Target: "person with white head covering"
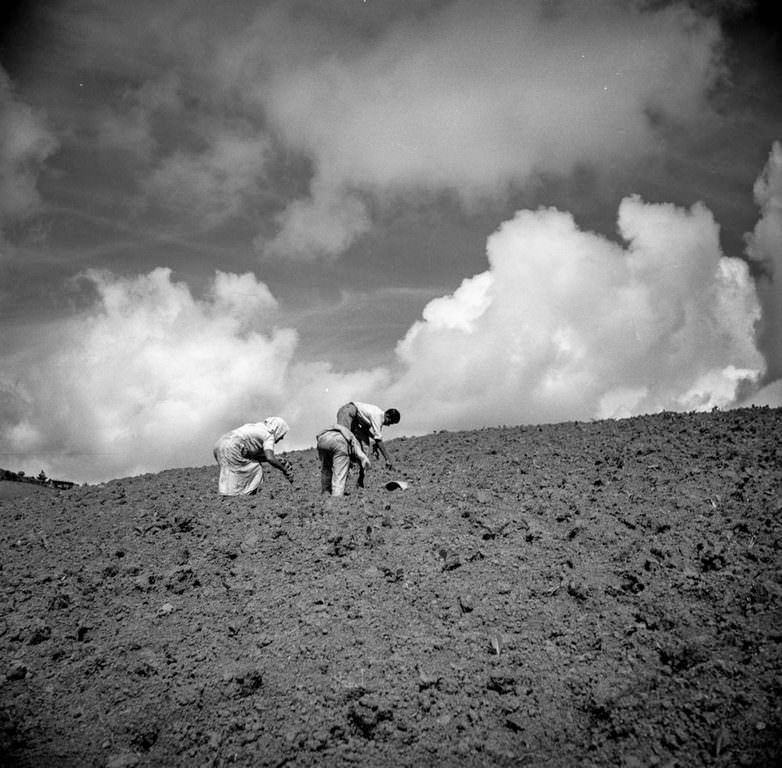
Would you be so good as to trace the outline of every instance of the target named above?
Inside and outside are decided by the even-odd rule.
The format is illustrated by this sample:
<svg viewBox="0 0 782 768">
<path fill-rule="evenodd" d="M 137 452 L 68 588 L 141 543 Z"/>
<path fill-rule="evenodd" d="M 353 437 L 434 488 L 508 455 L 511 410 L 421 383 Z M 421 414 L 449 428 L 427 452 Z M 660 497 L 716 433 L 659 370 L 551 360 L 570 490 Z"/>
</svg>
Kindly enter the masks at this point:
<svg viewBox="0 0 782 768">
<path fill-rule="evenodd" d="M 280 417 L 275 416 L 267 418 L 261 422 L 245 424 L 227 433 L 218 439 L 214 447 L 214 456 L 220 467 L 218 489 L 220 494 L 233 496 L 254 494 L 263 481 L 262 463 L 266 463 L 281 471 L 289 482 L 293 483 L 293 471 L 289 461 L 275 457 L 275 444 L 281 441 L 289 430 L 288 424 Z"/>
</svg>

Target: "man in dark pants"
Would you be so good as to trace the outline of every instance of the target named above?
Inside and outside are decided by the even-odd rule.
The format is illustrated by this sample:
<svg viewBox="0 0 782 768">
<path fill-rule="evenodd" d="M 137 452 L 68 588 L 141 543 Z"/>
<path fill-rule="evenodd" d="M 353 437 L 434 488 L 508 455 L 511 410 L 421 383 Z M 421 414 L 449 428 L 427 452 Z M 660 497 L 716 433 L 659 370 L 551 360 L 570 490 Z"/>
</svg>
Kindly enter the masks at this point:
<svg viewBox="0 0 782 768">
<path fill-rule="evenodd" d="M 351 401 L 340 408 L 337 413 L 337 423 L 349 429 L 359 441 L 366 454 L 369 450 L 371 444 L 376 457 L 379 452 L 384 458 L 387 469 L 394 469 L 383 442 L 382 433 L 383 426 L 397 424 L 400 420 L 400 415 L 398 410 L 391 408 L 384 411 L 377 406 L 356 401 Z M 360 467 L 357 487 L 364 487 L 364 468 Z"/>
</svg>

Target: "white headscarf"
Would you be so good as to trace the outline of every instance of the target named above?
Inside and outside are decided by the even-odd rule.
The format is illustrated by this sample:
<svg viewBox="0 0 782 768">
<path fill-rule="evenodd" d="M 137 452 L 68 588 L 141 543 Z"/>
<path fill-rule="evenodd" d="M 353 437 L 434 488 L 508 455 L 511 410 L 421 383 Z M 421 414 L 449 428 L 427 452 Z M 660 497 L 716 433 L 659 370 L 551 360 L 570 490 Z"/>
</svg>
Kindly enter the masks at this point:
<svg viewBox="0 0 782 768">
<path fill-rule="evenodd" d="M 287 433 L 290 430 L 288 425 L 281 417 L 274 416 L 264 419 L 263 423 L 269 431 L 274 437 L 275 442 L 279 442 Z"/>
</svg>

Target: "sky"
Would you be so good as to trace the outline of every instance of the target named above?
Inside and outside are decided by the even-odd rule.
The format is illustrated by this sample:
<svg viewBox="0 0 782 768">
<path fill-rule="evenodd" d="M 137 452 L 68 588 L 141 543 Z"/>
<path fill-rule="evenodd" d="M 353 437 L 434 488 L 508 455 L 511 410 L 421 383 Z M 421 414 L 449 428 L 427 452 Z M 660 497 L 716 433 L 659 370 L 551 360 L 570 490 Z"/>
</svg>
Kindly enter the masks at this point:
<svg viewBox="0 0 782 768">
<path fill-rule="evenodd" d="M 215 439 L 236 426 L 279 414 L 292 426 L 280 449 L 305 449 L 350 399 L 399 409 L 403 418 L 386 437 L 496 426 L 626 417 L 646 413 L 782 404 L 782 29 L 774 3 L 749 0 L 529 0 L 179 0 L 120 3 L 103 0 L 32 0 L 8 4 L 0 19 L 0 467 L 80 482 L 96 482 L 175 467 L 209 465 Z"/>
</svg>

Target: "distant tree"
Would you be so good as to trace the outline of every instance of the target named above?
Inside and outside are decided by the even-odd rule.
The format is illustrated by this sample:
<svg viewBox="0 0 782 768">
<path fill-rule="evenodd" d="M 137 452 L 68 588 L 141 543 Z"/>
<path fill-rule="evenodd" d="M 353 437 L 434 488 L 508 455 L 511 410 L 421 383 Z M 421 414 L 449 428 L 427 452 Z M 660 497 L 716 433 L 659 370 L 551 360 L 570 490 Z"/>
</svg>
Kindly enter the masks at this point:
<svg viewBox="0 0 782 768">
<path fill-rule="evenodd" d="M 42 469 L 39 474 L 38 473 L 37 480 L 41 483 L 46 483 L 47 479 L 47 477 L 43 469 Z"/>
<path fill-rule="evenodd" d="M 20 470 L 17 474 L 18 477 L 22 478 L 25 476 L 25 472 L 22 470 Z"/>
</svg>

